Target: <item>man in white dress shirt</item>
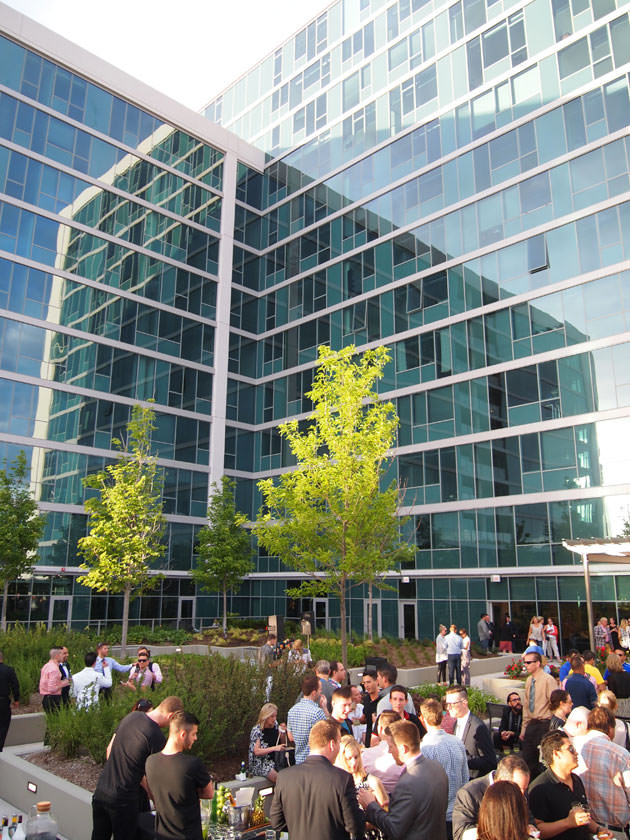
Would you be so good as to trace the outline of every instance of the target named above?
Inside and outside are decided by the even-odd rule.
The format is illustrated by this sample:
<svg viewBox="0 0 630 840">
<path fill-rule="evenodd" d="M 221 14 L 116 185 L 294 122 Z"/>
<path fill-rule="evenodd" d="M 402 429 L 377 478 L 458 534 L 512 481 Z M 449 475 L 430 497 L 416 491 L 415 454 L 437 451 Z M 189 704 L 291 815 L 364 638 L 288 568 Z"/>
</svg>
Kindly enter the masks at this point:
<svg viewBox="0 0 630 840">
<path fill-rule="evenodd" d="M 76 699 L 77 707 L 86 709 L 97 703 L 101 688 L 111 688 L 112 684 L 111 670 L 108 665 L 103 664 L 103 674 L 94 670 L 97 659 L 97 652 L 88 652 L 84 658 L 86 667 L 72 676 L 73 693 Z"/>
</svg>

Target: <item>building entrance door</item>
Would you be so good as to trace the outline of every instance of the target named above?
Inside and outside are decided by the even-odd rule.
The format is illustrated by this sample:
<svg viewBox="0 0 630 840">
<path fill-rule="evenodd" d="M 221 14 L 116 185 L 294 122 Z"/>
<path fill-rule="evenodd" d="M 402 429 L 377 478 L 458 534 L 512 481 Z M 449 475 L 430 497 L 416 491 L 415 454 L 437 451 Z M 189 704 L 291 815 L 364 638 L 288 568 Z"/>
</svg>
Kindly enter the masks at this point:
<svg viewBox="0 0 630 840">
<path fill-rule="evenodd" d="M 177 628 L 192 630 L 194 626 L 194 609 L 195 597 L 179 597 L 178 602 Z"/>
<path fill-rule="evenodd" d="M 329 625 L 328 606 L 328 598 L 315 598 L 313 601 L 313 606 L 316 628 L 330 629 Z"/>
<path fill-rule="evenodd" d="M 416 601 L 399 601 L 399 638 L 408 639 L 417 639 L 417 605 Z"/>
<path fill-rule="evenodd" d="M 48 619 L 48 629 L 52 629 L 53 626 L 63 626 L 70 627 L 71 615 L 71 605 L 72 601 L 71 597 L 65 596 L 58 596 L 52 595 L 50 601 Z"/>
</svg>

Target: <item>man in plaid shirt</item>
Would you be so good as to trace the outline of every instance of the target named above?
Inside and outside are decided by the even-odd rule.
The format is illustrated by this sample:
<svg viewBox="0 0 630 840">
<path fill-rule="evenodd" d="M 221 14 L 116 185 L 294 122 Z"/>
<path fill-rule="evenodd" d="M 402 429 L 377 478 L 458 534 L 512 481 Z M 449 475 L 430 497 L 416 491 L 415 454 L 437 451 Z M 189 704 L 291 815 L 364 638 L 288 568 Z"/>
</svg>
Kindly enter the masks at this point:
<svg viewBox="0 0 630 840">
<path fill-rule="evenodd" d="M 602 617 L 594 628 L 594 640 L 596 648 L 601 648 L 610 645 L 611 639 L 610 630 L 608 626 L 608 618 Z"/>
<path fill-rule="evenodd" d="M 597 707 L 588 714 L 588 732 L 597 734 L 582 745 L 580 752 L 587 769 L 581 774 L 593 818 L 598 822 L 613 831 L 620 837 L 625 837 L 625 830 L 630 821 L 629 791 L 626 787 L 624 781 L 630 774 L 630 753 L 613 741 L 615 730 L 615 718 L 608 708 Z"/>
<path fill-rule="evenodd" d="M 292 734 L 295 744 L 295 764 L 303 763 L 309 754 L 309 734 L 314 724 L 321 720 L 325 720 L 327 716 L 319 704 L 320 694 L 319 678 L 313 671 L 306 673 L 302 681 L 302 697 L 294 706 L 289 709 L 287 717 L 287 727 Z"/>
</svg>

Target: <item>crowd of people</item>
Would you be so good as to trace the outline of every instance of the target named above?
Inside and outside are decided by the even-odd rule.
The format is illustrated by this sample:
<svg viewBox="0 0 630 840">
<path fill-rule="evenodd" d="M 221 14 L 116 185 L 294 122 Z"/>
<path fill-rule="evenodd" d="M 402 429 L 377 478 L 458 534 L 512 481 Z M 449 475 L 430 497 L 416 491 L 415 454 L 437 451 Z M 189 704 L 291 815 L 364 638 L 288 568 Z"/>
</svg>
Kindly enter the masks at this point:
<svg viewBox="0 0 630 840">
<path fill-rule="evenodd" d="M 318 838 L 366 838 L 377 840 L 524 840 L 528 837 L 571 840 L 630 838 L 630 757 L 626 725 L 615 717 L 618 701 L 630 696 L 630 669 L 623 646 L 614 649 L 611 635 L 604 674 L 595 666 L 592 652 L 568 651 L 557 678 L 549 672 L 535 634 L 521 660 L 528 674 L 523 691 L 510 691 L 496 733 L 471 711 L 462 660 L 467 632 L 440 626 L 442 675 L 450 679 L 446 692 L 415 699 L 399 681 L 396 667 L 386 662 L 362 673 L 360 685 L 352 685 L 342 662 L 320 660 L 313 665 L 303 646 L 291 646 L 294 664 L 302 669 L 301 692 L 282 723 L 275 704 L 264 702 L 250 736 L 248 762 L 251 775 L 266 777 L 274 787 L 269 819 L 274 830 L 289 832 L 290 840 Z M 199 799 L 214 796 L 213 779 L 200 759 L 189 753 L 197 738 L 199 722 L 174 695 L 153 706 L 147 692 L 163 678 L 147 647 L 141 647 L 133 665 L 118 664 L 105 643 L 85 656 L 85 669 L 71 675 L 66 648 L 54 648 L 41 672 L 40 690 L 48 712 L 74 697 L 79 708 L 98 702 L 100 692 L 111 691 L 113 669 L 124 674 L 123 685 L 143 695 L 120 723 L 107 748 L 107 759 L 93 796 L 93 840 L 136 840 L 139 832 L 163 840 L 202 840 Z M 261 662 L 272 666 L 276 639 L 271 636 L 261 650 Z M 16 677 L 0 657 L 0 686 Z"/>
</svg>

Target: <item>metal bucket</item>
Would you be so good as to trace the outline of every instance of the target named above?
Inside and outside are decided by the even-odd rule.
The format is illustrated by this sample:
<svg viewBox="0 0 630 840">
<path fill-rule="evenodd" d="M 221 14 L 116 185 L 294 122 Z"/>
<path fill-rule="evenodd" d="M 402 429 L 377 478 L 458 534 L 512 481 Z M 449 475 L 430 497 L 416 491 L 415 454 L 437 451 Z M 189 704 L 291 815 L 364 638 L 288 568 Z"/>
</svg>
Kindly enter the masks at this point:
<svg viewBox="0 0 630 840">
<path fill-rule="evenodd" d="M 251 809 L 251 805 L 234 806 L 230 805 L 228 808 L 228 821 L 230 826 L 237 829 L 237 830 L 244 831 L 249 828 L 249 824 Z"/>
</svg>

